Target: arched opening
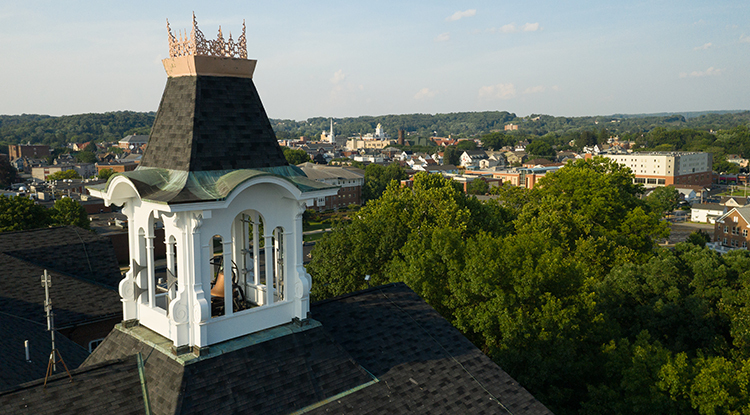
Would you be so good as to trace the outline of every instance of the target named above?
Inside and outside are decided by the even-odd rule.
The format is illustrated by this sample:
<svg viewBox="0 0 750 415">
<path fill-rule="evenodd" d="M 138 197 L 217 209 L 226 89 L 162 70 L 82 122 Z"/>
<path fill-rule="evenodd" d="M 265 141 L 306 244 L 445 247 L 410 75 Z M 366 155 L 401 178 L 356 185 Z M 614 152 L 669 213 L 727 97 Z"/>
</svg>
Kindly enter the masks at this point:
<svg viewBox="0 0 750 415">
<path fill-rule="evenodd" d="M 157 279 L 156 288 L 156 306 L 163 309 L 168 315 L 169 303 L 176 298 L 176 294 L 178 289 L 177 245 L 177 241 L 174 235 L 170 235 L 165 242 L 166 248 L 166 264 L 164 268 L 158 266 L 155 274 Z"/>
<path fill-rule="evenodd" d="M 247 299 L 245 285 L 240 279 L 242 274 L 234 258 L 242 258 L 236 253 L 237 237 L 225 241 L 220 235 L 214 235 L 211 244 L 212 251 L 209 261 L 212 275 L 211 280 L 211 301 L 212 317 L 228 315 L 251 308 L 253 304 Z"/>
</svg>

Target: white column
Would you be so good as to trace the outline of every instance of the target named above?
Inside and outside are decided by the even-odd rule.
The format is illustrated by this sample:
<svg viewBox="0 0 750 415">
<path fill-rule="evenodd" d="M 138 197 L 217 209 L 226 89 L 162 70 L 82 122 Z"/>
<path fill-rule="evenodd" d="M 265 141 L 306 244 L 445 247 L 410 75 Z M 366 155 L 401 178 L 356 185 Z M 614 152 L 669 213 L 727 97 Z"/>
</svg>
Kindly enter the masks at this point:
<svg viewBox="0 0 750 415">
<path fill-rule="evenodd" d="M 172 242 L 170 236 L 166 234 L 166 229 L 165 232 L 165 243 L 167 251 L 166 255 L 168 275 L 167 273 L 167 283 L 169 283 L 169 272 L 176 278 L 177 276 L 175 263 L 176 265 L 175 250 L 176 242 Z M 174 286 L 169 287 L 169 295 L 170 300 L 174 299 L 176 294 L 176 290 Z"/>
<path fill-rule="evenodd" d="M 274 246 L 272 234 L 269 234 L 268 224 L 266 222 L 264 231 L 265 230 L 266 235 L 264 237 L 265 263 L 266 285 L 266 305 L 274 304 L 274 289 L 273 285 L 275 264 L 273 252 L 274 250 Z"/>
<path fill-rule="evenodd" d="M 153 227 L 149 226 L 149 230 L 145 236 L 146 248 L 146 270 L 147 276 L 148 298 L 149 307 L 152 308 L 156 307 L 155 293 L 156 289 L 155 278 L 154 255 L 154 242 Z"/>
<path fill-rule="evenodd" d="M 259 272 L 260 268 L 259 247 L 260 242 L 259 227 L 259 214 L 256 212 L 252 212 L 251 217 L 253 228 L 252 234 L 253 236 L 253 282 L 256 286 L 260 286 L 260 276 Z"/>
<path fill-rule="evenodd" d="M 231 237 L 224 237 L 222 240 L 223 247 L 224 283 L 224 298 L 225 316 L 233 315 L 233 277 L 232 273 L 233 269 L 232 260 L 232 242 Z"/>
</svg>

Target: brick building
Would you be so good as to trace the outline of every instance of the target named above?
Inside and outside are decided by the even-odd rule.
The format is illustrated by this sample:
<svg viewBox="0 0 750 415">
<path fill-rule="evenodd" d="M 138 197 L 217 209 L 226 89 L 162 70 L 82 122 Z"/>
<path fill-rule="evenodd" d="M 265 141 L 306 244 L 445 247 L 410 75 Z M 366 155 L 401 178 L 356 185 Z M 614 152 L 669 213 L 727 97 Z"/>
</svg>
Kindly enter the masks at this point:
<svg viewBox="0 0 750 415">
<path fill-rule="evenodd" d="M 742 248 L 747 249 L 750 238 L 748 235 L 750 228 L 750 206 L 738 207 L 732 209 L 728 212 L 716 219 L 714 231 L 714 242 L 719 244 L 724 247 L 731 248 Z"/>
<path fill-rule="evenodd" d="M 46 157 L 50 155 L 49 146 L 45 145 L 9 145 L 9 155 L 11 161 L 20 158 L 28 158 L 37 159 Z"/>
<path fill-rule="evenodd" d="M 712 182 L 712 163 L 713 159 L 711 153 L 688 152 L 651 152 L 647 153 L 607 154 L 602 155 L 632 169 L 635 176 L 635 182 L 643 184 L 647 187 L 677 185 L 710 186 Z"/>
</svg>

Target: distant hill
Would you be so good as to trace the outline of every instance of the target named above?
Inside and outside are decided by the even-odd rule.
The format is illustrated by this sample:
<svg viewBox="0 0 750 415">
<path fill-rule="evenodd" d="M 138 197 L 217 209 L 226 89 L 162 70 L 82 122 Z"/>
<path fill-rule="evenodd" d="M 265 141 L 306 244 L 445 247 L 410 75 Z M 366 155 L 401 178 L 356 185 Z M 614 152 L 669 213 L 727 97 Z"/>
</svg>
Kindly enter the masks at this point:
<svg viewBox="0 0 750 415">
<path fill-rule="evenodd" d="M 116 141 L 129 134 L 148 134 L 155 117 L 155 112 L 144 113 L 128 111 L 85 114 L 55 117 L 46 115 L 0 115 L 0 151 L 7 152 L 7 144 L 31 143 L 36 144 L 45 144 L 61 148 L 69 143 L 81 143 L 93 140 L 100 142 Z"/>
<path fill-rule="evenodd" d="M 658 127 L 670 129 L 688 128 L 705 131 L 727 130 L 742 125 L 750 125 L 750 111 L 711 111 L 649 114 L 614 114 L 609 116 L 559 117 L 549 115 L 535 114 L 525 117 L 519 117 L 506 111 L 489 111 L 440 114 L 411 114 L 333 118 L 335 135 L 348 137 L 375 132 L 376 125 L 381 123 L 387 134 L 396 139 L 399 129 L 405 130 L 408 140 L 425 145 L 429 136 L 477 137 L 490 133 L 504 130 L 505 125 L 512 123 L 519 125 L 519 129 L 511 134 L 522 136 L 542 136 L 550 134 L 560 137 L 591 131 L 601 135 L 640 136 Z M 7 152 L 7 144 L 30 143 L 61 147 L 74 142 L 100 141 L 112 142 L 130 134 L 148 134 L 155 117 L 155 112 L 145 113 L 126 111 L 97 114 L 85 114 L 56 117 L 45 115 L 26 114 L 20 115 L 0 115 L 0 152 Z M 275 119 L 270 120 L 279 139 L 305 137 L 316 138 L 330 127 L 330 118 L 316 117 L 302 121 Z"/>
</svg>

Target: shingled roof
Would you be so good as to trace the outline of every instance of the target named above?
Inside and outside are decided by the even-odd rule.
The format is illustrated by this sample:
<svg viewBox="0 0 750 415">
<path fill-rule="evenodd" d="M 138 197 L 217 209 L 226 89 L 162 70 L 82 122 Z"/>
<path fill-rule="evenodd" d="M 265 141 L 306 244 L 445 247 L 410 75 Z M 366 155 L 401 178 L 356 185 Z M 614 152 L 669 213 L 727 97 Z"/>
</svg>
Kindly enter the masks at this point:
<svg viewBox="0 0 750 415">
<path fill-rule="evenodd" d="M 277 141 L 254 84 L 252 78 L 195 75 L 191 76 L 169 77 L 154 123 L 147 148 L 141 161 L 141 166 L 193 172 L 202 171 L 248 169 L 289 165 Z"/>
<path fill-rule="evenodd" d="M 110 240 L 73 226 L 65 226 L 24 231 L 0 233 L 0 365 L 2 369 L 1 389 L 44 376 L 50 349 L 50 336 L 47 329 L 44 306 L 45 294 L 40 282 L 41 276 L 46 268 L 53 279 L 50 294 L 55 315 L 55 327 L 59 329 L 73 328 L 83 323 L 108 320 L 121 316 L 121 302 L 116 286 L 121 276 Z M 76 367 L 87 357 L 89 352 L 62 336 L 57 336 L 57 346 L 70 369 Z M 29 340 L 32 356 L 31 362 L 26 362 L 24 354 L 24 340 Z"/>
<path fill-rule="evenodd" d="M 111 361 L 100 365 L 72 370 L 73 381 L 71 382 L 65 372 L 51 377 L 45 388 L 43 379 L 33 381 L 4 392 L 0 392 L 0 414 L 103 414 L 132 415 L 145 413 L 144 399 L 135 355 L 125 359 Z"/>
<path fill-rule="evenodd" d="M 134 184 L 142 200 L 171 204 L 222 200 L 238 185 L 244 181 L 263 175 L 271 175 L 285 179 L 304 192 L 328 189 L 332 186 L 310 180 L 301 169 L 289 165 L 277 140 L 251 77 L 191 75 L 189 76 L 169 76 L 152 129 L 147 148 L 136 171 L 121 173 Z M 112 178 L 107 184 L 88 187 L 94 195 L 107 190 Z"/>
<path fill-rule="evenodd" d="M 171 342 L 146 328 L 118 326 L 85 362 L 79 372 L 90 378 L 101 378 L 101 386 L 90 389 L 88 400 L 95 396 L 101 406 L 121 402 L 121 395 L 110 395 L 107 385 L 114 384 L 112 378 L 123 378 L 124 388 L 132 388 L 133 367 L 125 363 L 139 352 L 144 358 L 144 376 L 152 412 L 169 414 L 222 413 L 283 414 L 288 413 L 347 413 L 370 414 L 419 413 L 444 414 L 475 413 L 550 414 L 545 407 L 473 345 L 434 310 L 404 284 L 399 283 L 374 288 L 314 304 L 311 313 L 313 317 L 304 322 L 292 323 L 211 346 L 209 354 L 200 356 L 190 354 L 174 355 L 169 348 Z M 12 408 L 22 402 L 36 408 L 44 398 L 38 383 L 0 396 L 0 408 Z M 131 405 L 143 396 L 134 390 Z M 81 396 L 86 391 L 75 389 L 71 392 Z"/>
</svg>

